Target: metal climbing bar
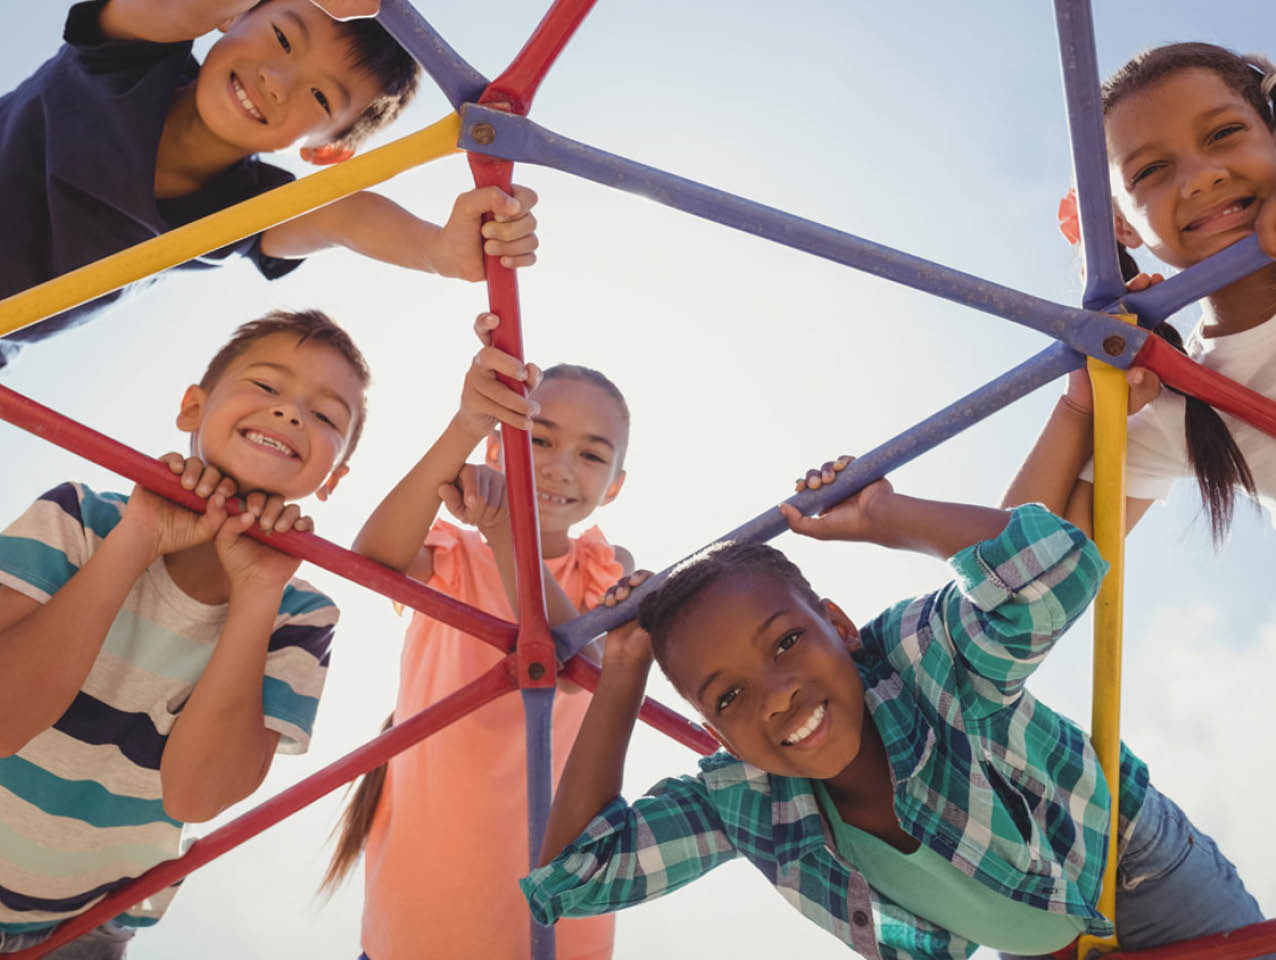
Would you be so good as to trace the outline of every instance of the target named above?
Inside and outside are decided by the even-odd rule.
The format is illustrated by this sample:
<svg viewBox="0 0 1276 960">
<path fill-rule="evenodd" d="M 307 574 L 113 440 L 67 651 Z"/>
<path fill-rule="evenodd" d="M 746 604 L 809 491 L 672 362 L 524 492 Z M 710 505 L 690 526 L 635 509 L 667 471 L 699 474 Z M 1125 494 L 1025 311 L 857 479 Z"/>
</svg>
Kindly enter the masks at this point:
<svg viewBox="0 0 1276 960">
<path fill-rule="evenodd" d="M 467 150 L 549 167 L 622 190 L 638 194 L 699 217 L 750 233 L 1036 329 L 1082 352 L 1122 367 L 1128 366 L 1146 334 L 1139 330 L 1130 330 L 1107 315 L 1057 304 L 657 169 L 628 160 L 561 136 L 523 118 L 469 103 L 463 110 L 460 145 Z M 1119 343 L 1115 354 L 1106 349 Z"/>
<path fill-rule="evenodd" d="M 1091 358 L 1087 362 L 1094 398 L 1094 449 L 1093 538 L 1109 568 L 1095 600 L 1094 618 L 1092 715 L 1090 736 L 1109 789 L 1110 803 L 1107 853 L 1097 909 L 1115 922 L 1116 870 L 1118 857 L 1120 768 L 1120 720 L 1124 554 L 1126 527 L 1125 467 L 1129 387 L 1123 371 Z M 1118 945 L 1118 935 L 1102 938 L 1084 934 L 1078 941 L 1077 960 L 1084 960 L 1090 949 L 1110 950 Z M 1128 322 L 1134 323 L 1136 318 L 1127 315 Z"/>
<path fill-rule="evenodd" d="M 386 180 L 407 169 L 456 152 L 455 142 L 460 121 L 453 113 L 429 127 L 371 151 L 222 210 L 6 298 L 0 301 L 0 337 L 46 317 L 51 316 L 264 230 L 340 198 Z"/>
<path fill-rule="evenodd" d="M 1135 951 L 1118 951 L 1107 955 L 1106 960 L 1245 960 L 1276 951 L 1276 919 L 1264 921 L 1222 934 L 1215 934 L 1160 947 Z"/>
<path fill-rule="evenodd" d="M 453 49 L 422 16 L 408 0 L 382 0 L 378 20 L 393 37 L 417 62 L 435 82 L 455 110 L 459 111 L 462 104 L 476 100 L 489 84 L 488 80 Z"/>
<path fill-rule="evenodd" d="M 1119 265 L 1113 227 L 1112 202 L 1099 84 L 1092 13 L 1089 0 L 1055 0 L 1056 23 L 1077 191 L 1086 276 L 1083 304 L 1087 309 L 1098 309 L 1126 292 Z"/>
<path fill-rule="evenodd" d="M 506 653 L 514 649 L 517 626 L 432 589 L 385 566 L 308 532 L 266 533 L 253 526 L 246 534 L 276 549 L 312 563 L 468 633 Z M 0 387 L 0 418 L 141 485 L 189 509 L 203 513 L 207 501 L 184 488 L 166 465 L 5 387 Z M 239 508 L 230 502 L 227 509 L 236 514 Z"/>
<path fill-rule="evenodd" d="M 649 697 L 644 697 L 639 710 L 639 718 L 651 726 L 679 742 L 704 755 L 713 754 L 721 745 L 703 728 Z M 601 672 L 599 667 L 580 656 L 574 656 L 563 665 L 561 675 L 593 693 L 597 688 Z"/>
<path fill-rule="evenodd" d="M 503 73 L 497 77 L 483 93 L 480 102 L 487 104 L 507 103 L 512 113 L 526 115 L 537 89 L 549 69 L 597 0 L 556 0 L 523 47 Z"/>
<path fill-rule="evenodd" d="M 787 501 L 808 515 L 837 504 L 866 485 L 882 477 L 1041 386 L 1081 366 L 1084 358 L 1062 344 L 1055 344 L 1030 359 L 856 459 L 831 484 L 790 497 Z M 644 583 L 622 603 L 612 607 L 600 607 L 554 630 L 561 660 L 573 655 L 598 634 L 636 617 L 638 603 L 668 576 L 672 566 Z M 731 540 L 766 541 L 789 528 L 775 505 L 769 505 L 762 513 L 713 542 Z M 832 456 L 840 451 L 827 451 Z"/>
<path fill-rule="evenodd" d="M 1271 436 L 1276 437 L 1276 401 L 1192 360 L 1176 350 L 1158 336 L 1149 337 L 1134 361 L 1155 371 L 1164 383 L 1207 402 L 1218 409 L 1241 419 Z"/>
<path fill-rule="evenodd" d="M 512 655 L 508 655 L 473 682 L 385 732 L 374 739 L 195 842 L 183 856 L 160 863 L 104 898 L 90 909 L 63 922 L 49 939 L 25 950 L 5 955 L 7 960 L 34 960 L 129 909 L 141 900 L 161 890 L 351 780 L 381 765 L 393 756 L 516 687 L 511 663 Z"/>
</svg>

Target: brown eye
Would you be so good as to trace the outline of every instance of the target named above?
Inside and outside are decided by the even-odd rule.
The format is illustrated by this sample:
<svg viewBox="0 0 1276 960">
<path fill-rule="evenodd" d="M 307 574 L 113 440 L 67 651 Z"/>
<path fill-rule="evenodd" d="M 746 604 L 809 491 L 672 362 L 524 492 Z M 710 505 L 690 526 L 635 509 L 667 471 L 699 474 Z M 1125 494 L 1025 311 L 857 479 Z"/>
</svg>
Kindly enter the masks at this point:
<svg viewBox="0 0 1276 960">
<path fill-rule="evenodd" d="M 331 116 L 332 112 L 329 100 L 320 90 L 312 88 L 312 93 L 316 101 L 327 114 Z"/>
<path fill-rule="evenodd" d="M 281 30 L 276 25 L 271 25 L 277 40 L 285 53 L 291 53 L 291 46 L 287 38 Z"/>
</svg>

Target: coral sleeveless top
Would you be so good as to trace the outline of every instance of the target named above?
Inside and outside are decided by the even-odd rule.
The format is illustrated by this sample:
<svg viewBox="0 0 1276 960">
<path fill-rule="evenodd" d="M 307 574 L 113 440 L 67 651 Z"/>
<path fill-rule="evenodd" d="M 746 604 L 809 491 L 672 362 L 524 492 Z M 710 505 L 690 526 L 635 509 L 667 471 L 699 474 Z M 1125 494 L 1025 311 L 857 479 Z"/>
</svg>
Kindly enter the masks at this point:
<svg viewBox="0 0 1276 960">
<path fill-rule="evenodd" d="M 522 698 L 511 692 L 392 758 L 366 847 L 362 947 L 371 960 L 523 960 L 530 956 L 528 911 L 516 881 L 529 872 Z M 405 639 L 395 720 L 401 721 L 481 675 L 502 658 L 497 649 L 439 622 L 415 613 Z M 433 574 L 429 586 L 503 618 L 514 619 L 492 551 L 479 534 L 438 520 L 425 539 L 433 552 Z M 549 571 L 579 610 L 594 607 L 623 570 L 596 526 L 572 542 L 566 555 L 545 561 Z M 606 960 L 611 956 L 614 917 L 566 918 L 555 925 L 558 960 Z M 589 702 L 588 693 L 567 694 L 556 692 L 553 722 L 553 777 L 557 783 Z"/>
</svg>

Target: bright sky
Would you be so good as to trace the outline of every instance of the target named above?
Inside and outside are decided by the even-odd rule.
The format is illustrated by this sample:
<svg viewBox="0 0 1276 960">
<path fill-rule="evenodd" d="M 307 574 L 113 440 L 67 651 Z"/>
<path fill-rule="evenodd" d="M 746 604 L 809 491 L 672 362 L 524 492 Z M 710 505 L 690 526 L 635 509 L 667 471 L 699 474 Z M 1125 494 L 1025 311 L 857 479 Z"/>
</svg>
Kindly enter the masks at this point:
<svg viewBox="0 0 1276 960">
<path fill-rule="evenodd" d="M 1062 303 L 1079 301 L 1076 263 L 1055 227 L 1055 207 L 1071 176 L 1051 7 L 1044 2 L 830 4 L 801 0 L 599 3 L 542 87 L 531 116 L 560 133 Z M 578 362 L 601 368 L 626 391 L 634 416 L 627 487 L 596 520 L 644 566 L 660 569 L 783 497 L 803 467 L 873 447 L 1046 345 L 1042 335 L 549 170 L 519 169 L 516 179 L 540 191 L 542 263 L 521 277 L 527 354 L 539 363 Z M 370 509 L 435 437 L 453 411 L 474 344 L 469 324 L 486 303 L 483 288 L 407 273 L 333 252 L 270 285 L 245 266 L 172 279 L 85 328 L 29 351 L 2 377 L 4 384 L 154 455 L 183 446 L 173 421 L 182 391 L 233 327 L 276 306 L 322 307 L 350 329 L 374 368 L 370 421 L 350 476 L 329 504 L 310 503 L 320 534 L 347 545 Z M 1276 795 L 1268 683 L 1276 669 L 1276 606 L 1262 587 L 1275 536 L 1258 514 L 1241 508 L 1231 542 L 1220 556 L 1211 550 L 1193 489 L 1183 486 L 1129 541 L 1124 737 L 1150 764 L 1153 780 L 1221 843 L 1269 914 L 1276 911 L 1276 871 L 1262 839 Z M 328 903 L 314 897 L 339 801 L 332 796 L 189 878 L 162 924 L 138 937 L 131 957 L 301 956 L 338 960 L 357 957 L 361 888 L 354 882 Z M 669 898 L 621 914 L 615 956 L 845 957 L 845 949 L 790 908 L 742 861 Z M 277 761 L 259 801 L 370 738 L 392 705 L 403 627 L 386 603 L 317 570 L 301 572 L 337 598 L 344 612 L 310 754 Z M 898 472 L 895 487 L 917 495 L 995 503 L 1055 399 L 1052 385 Z M 1196 3 L 1131 1 L 1098 8 L 1099 62 L 1106 73 L 1142 46 L 1201 38 L 1248 50 L 1266 4 L 1228 3 L 1226 16 Z M 943 565 L 873 547 L 803 543 L 787 535 L 779 543 L 861 623 L 893 600 L 940 585 Z M 491 76 L 519 49 L 544 7 L 524 0 L 493 0 L 475 17 L 472 4 L 439 3 L 426 13 L 451 43 Z M 67 478 L 121 490 L 117 478 L 1 424 L 0 518 L 15 518 L 40 492 Z M 0 89 L 10 89 L 56 49 L 67 3 L 13 4 L 0 39 Z M 1084 722 L 1089 718 L 1089 617 L 1034 678 L 1037 697 Z M 426 218 L 443 219 L 470 175 L 458 156 L 401 176 L 385 191 Z M 649 730 L 639 732 L 630 759 L 627 792 L 694 767 L 693 754 Z M 442 96 L 429 86 L 393 133 L 407 133 L 448 111 Z"/>
</svg>

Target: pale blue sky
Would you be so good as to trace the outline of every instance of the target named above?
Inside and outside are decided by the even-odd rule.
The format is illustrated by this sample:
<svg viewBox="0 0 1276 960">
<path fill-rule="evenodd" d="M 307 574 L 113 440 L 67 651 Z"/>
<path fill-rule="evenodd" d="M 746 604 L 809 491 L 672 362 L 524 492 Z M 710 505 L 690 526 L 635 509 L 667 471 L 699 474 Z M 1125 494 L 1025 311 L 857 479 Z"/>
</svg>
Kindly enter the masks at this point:
<svg viewBox="0 0 1276 960">
<path fill-rule="evenodd" d="M 590 16 L 539 93 L 532 117 L 561 133 L 1063 303 L 1079 300 L 1076 264 L 1054 225 L 1055 206 L 1071 177 L 1050 4 L 1009 0 L 959 5 L 929 0 L 884 4 L 709 0 L 603 1 Z M 645 566 L 662 567 L 785 495 L 802 466 L 873 446 L 1042 347 L 1042 335 L 549 171 L 521 169 L 515 177 L 541 192 L 543 259 L 521 284 L 529 359 L 590 363 L 611 375 L 628 394 L 635 421 L 628 488 L 597 520 Z M 368 511 L 446 423 L 473 347 L 468 325 L 486 301 L 481 288 L 417 276 L 331 253 L 272 286 L 242 267 L 169 281 L 91 325 L 28 352 L 2 382 L 155 454 L 181 445 L 172 421 L 181 392 L 232 326 L 276 306 L 322 306 L 349 327 L 372 360 L 371 420 L 351 476 L 329 505 L 312 505 L 321 534 L 347 544 Z M 1276 875 L 1262 840 L 1276 784 L 1262 762 L 1274 749 L 1267 680 L 1276 664 L 1276 608 L 1263 587 L 1276 538 L 1258 515 L 1241 510 L 1231 544 L 1215 556 L 1189 487 L 1147 518 L 1129 544 L 1126 738 L 1150 763 L 1154 780 L 1218 837 L 1269 912 L 1276 911 Z M 162 925 L 138 938 L 132 957 L 302 956 L 349 960 L 358 955 L 358 883 L 327 904 L 312 897 L 337 802 L 330 799 L 190 878 Z M 746 864 L 731 865 L 674 897 L 621 915 L 616 956 L 842 956 L 847 951 L 784 904 Z M 339 599 L 344 613 L 311 755 L 278 761 L 264 791 L 276 791 L 371 736 L 392 703 L 402 621 L 357 589 L 303 569 Z M 1052 385 L 899 472 L 896 487 L 918 495 L 995 502 L 1058 394 Z M 1106 72 L 1141 47 L 1169 40 L 1209 39 L 1248 50 L 1267 5 L 1229 2 L 1225 17 L 1194 2 L 1099 4 L 1099 59 Z M 869 547 L 803 543 L 780 540 L 825 592 L 863 621 L 891 600 L 941 583 L 942 565 Z M 496 0 L 475 17 L 471 3 L 419 4 L 446 37 L 484 71 L 494 75 L 519 47 L 544 8 L 527 0 Z M 0 519 L 15 516 L 42 490 L 68 477 L 117 488 L 113 477 L 0 424 Z M 67 3 L 10 3 L 0 43 L 0 90 L 12 87 L 56 47 Z M 1086 722 L 1089 699 L 1088 620 L 1062 643 L 1033 684 L 1039 697 Z M 402 176 L 386 190 L 425 217 L 441 219 L 469 178 L 464 162 L 456 157 Z M 687 751 L 644 731 L 636 737 L 627 790 L 693 766 Z M 394 133 L 438 119 L 447 105 L 429 86 Z"/>
</svg>

